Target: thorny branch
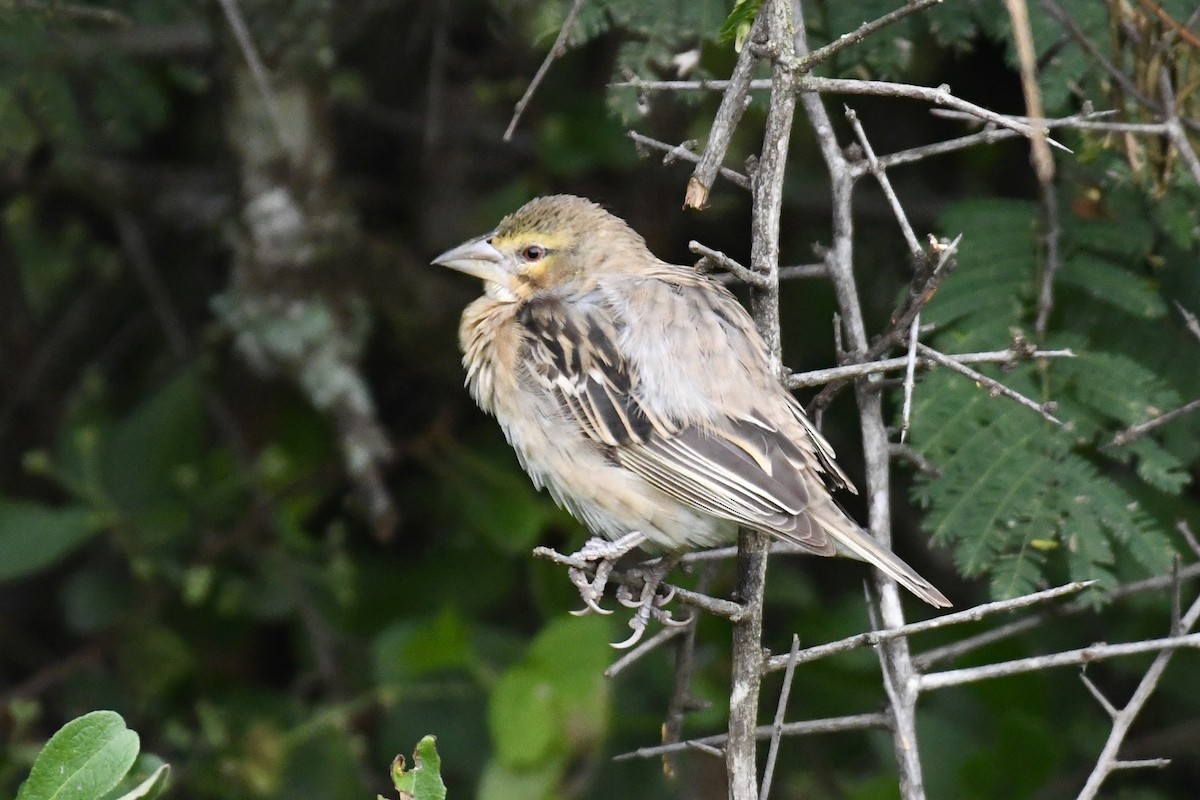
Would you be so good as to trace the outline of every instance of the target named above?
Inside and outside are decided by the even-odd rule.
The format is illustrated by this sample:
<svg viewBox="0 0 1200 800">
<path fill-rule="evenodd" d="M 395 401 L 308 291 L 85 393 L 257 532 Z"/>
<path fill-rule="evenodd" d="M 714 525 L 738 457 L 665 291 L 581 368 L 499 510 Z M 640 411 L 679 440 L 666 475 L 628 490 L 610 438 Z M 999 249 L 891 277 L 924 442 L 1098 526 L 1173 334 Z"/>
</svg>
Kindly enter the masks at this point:
<svg viewBox="0 0 1200 800">
<path fill-rule="evenodd" d="M 555 41 L 522 96 L 515 105 L 513 115 L 502 137 L 505 142 L 510 141 L 518 123 L 533 95 L 544 78 L 553 62 L 565 53 L 567 41 L 574 23 L 586 0 L 575 0 L 565 17 Z"/>
<path fill-rule="evenodd" d="M 661 150 L 665 162 L 677 159 L 696 163 L 685 204 L 702 208 L 717 174 L 754 194 L 754 249 L 749 267 L 694 241 L 689 247 L 701 257 L 698 267 L 724 269 L 723 281 L 741 280 L 753 290 L 755 318 L 778 359 L 778 258 L 779 182 L 786 159 L 792 112 L 787 96 L 799 99 L 809 120 L 832 181 L 833 237 L 822 266 L 796 268 L 797 275 L 830 277 L 837 295 L 845 364 L 786 378 L 790 387 L 829 384 L 813 404 L 818 409 L 855 379 L 867 467 L 867 495 L 872 533 L 887 542 L 890 537 L 888 464 L 896 449 L 888 440 L 879 394 L 883 372 L 905 369 L 910 393 L 917 367 L 943 366 L 966 375 L 994 394 L 1003 394 L 1055 422 L 1052 404 L 1038 404 L 965 365 L 973 363 L 1013 363 L 1024 359 L 1072 357 L 1070 350 L 1041 350 L 1020 338 L 1006 351 L 946 355 L 919 343 L 920 311 L 952 269 L 956 243 L 931 242 L 930 253 L 921 248 L 885 173 L 893 166 L 1018 135 L 1032 139 L 1044 210 L 1046 261 L 1039 295 L 1037 332 L 1043 333 L 1053 306 L 1052 284 L 1058 261 L 1059 228 L 1049 145 L 1065 150 L 1047 134 L 1058 127 L 1168 137 L 1192 170 L 1196 151 L 1176 141 L 1194 121 L 1175 118 L 1170 84 L 1162 81 L 1163 99 L 1136 96 L 1163 119 L 1155 123 L 1111 122 L 1088 106 L 1081 113 L 1062 119 L 1043 118 L 1030 39 L 1026 36 L 1021 57 L 1029 117 L 1002 115 L 958 99 L 948 88 L 824 78 L 804 74 L 816 64 L 873 31 L 933 2 L 915 1 L 808 55 L 799 3 L 777 0 L 763 4 L 750 41 L 729 81 L 651 81 L 636 79 L 616 84 L 643 92 L 705 89 L 725 92 L 703 155 L 696 155 L 690 142 L 675 146 L 630 131 L 640 150 Z M 755 536 L 743 534 L 738 600 L 728 612 L 735 620 L 735 660 L 729 734 L 643 749 L 623 757 L 650 757 L 687 749 L 726 754 L 733 798 L 753 798 L 753 738 L 886 725 L 895 743 L 902 797 L 924 798 L 923 780 L 915 729 L 915 704 L 921 691 L 1068 664 L 1078 664 L 1138 652 L 1159 651 L 1163 661 L 1178 647 L 1200 647 L 1200 635 L 1180 633 L 1153 641 L 1095 645 L 1046 656 L 930 674 L 921 672 L 933 664 L 1051 619 L 1087 608 L 1083 600 L 1057 607 L 913 658 L 909 653 L 907 636 L 1062 597 L 1085 587 L 1076 584 L 970 609 L 923 622 L 905 625 L 895 585 L 880 577 L 877 582 L 882 628 L 843 640 L 763 660 L 759 648 L 760 598 L 745 595 L 748 586 L 761 593 L 767 547 Z M 814 722 L 784 724 L 781 707 L 774 725 L 755 727 L 759 678 L 755 670 L 791 669 L 804 662 L 868 644 L 878 647 L 889 697 L 888 713 Z M 889 329 L 869 342 L 851 266 L 853 225 L 850 200 L 856 180 L 869 172 L 880 182 L 917 264 L 909 295 L 893 315 Z M 822 93 L 883 95 L 924 100 L 940 107 L 933 113 L 985 124 L 981 132 L 877 157 L 852 111 L 847 113 L 864 156 L 851 161 L 843 151 L 821 100 Z M 720 165 L 745 106 L 748 91 L 770 88 L 771 98 L 762 159 L 751 178 Z M 1113 598 L 1164 586 L 1200 574 L 1200 565 L 1191 565 L 1176 574 L 1118 587 Z M 1007 0 L 1015 24 L 1029 33 L 1024 0 Z M 765 58 L 772 64 L 771 80 L 749 79 L 756 61 Z M 1112 756 L 1107 770 L 1159 764 L 1160 760 L 1121 761 Z M 728 555 L 732 547 L 691 556 L 696 561 Z M 659 645 L 683 634 L 666 630 L 646 645 Z M 780 31 L 791 27 L 794 47 L 780 48 Z M 884 358 L 889 350 L 907 343 L 908 357 Z M 765 796 L 771 786 L 769 769 L 760 792 Z M 1132 719 L 1141 708 L 1131 702 L 1126 708 Z M 695 605 L 725 602 L 706 597 Z M 1193 411 L 1191 403 L 1171 414 Z M 790 27 L 783 14 L 791 7 Z"/>
</svg>

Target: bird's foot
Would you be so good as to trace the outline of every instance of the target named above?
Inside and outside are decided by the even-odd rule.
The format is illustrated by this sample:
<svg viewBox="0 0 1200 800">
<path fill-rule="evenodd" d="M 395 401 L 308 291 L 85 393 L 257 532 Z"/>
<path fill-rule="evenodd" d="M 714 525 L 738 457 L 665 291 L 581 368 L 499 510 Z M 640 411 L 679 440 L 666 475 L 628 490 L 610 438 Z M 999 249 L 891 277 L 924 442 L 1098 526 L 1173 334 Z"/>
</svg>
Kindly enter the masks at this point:
<svg viewBox="0 0 1200 800">
<path fill-rule="evenodd" d="M 571 554 L 573 558 L 596 563 L 590 571 L 584 568 L 572 567 L 568 568 L 568 577 L 577 588 L 586 607 L 569 613 L 578 616 L 594 613 L 605 615 L 613 613 L 599 605 L 609 577 L 616 563 L 620 558 L 646 541 L 646 537 L 642 533 L 632 532 L 614 541 L 596 537 L 590 538 L 578 552 Z"/>
<path fill-rule="evenodd" d="M 663 556 L 650 563 L 641 567 L 643 582 L 640 592 L 635 596 L 633 591 L 626 585 L 620 586 L 617 592 L 617 599 L 622 605 L 636 610 L 628 625 L 634 630 L 628 639 L 611 645 L 618 649 L 626 649 L 636 644 L 641 638 L 650 620 L 653 619 L 667 626 L 681 626 L 687 624 L 688 620 L 676 620 L 665 606 L 674 598 L 675 591 L 668 586 L 664 591 L 661 583 L 679 559 L 675 556 Z"/>
</svg>

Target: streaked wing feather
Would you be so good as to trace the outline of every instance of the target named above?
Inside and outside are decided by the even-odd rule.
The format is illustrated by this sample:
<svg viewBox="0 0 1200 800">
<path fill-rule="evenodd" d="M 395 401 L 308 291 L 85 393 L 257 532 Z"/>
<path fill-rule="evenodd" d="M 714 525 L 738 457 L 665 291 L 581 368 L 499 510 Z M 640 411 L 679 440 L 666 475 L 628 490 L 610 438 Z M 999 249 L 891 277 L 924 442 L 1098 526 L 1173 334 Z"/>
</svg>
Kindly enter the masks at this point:
<svg viewBox="0 0 1200 800">
<path fill-rule="evenodd" d="M 655 413 L 639 398 L 635 378 L 617 346 L 618 323 L 599 306 L 544 297 L 526 303 L 517 318 L 529 331 L 528 363 L 531 375 L 558 399 L 560 407 L 587 437 L 606 447 L 617 461 L 666 494 L 696 509 L 755 528 L 771 530 L 820 554 L 833 555 L 834 546 L 826 531 L 803 514 L 810 504 L 810 482 L 819 485 L 820 443 L 814 445 L 817 452 L 804 450 L 766 420 L 759 417 L 717 419 L 702 427 L 680 425 Z"/>
</svg>

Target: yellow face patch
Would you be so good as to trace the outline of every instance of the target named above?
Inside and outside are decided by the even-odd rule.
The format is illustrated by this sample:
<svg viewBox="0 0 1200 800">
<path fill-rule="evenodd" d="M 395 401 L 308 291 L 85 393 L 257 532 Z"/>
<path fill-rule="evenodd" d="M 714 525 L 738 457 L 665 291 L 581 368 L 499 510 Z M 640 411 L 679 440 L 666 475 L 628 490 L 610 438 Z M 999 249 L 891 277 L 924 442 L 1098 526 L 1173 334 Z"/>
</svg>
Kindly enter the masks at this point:
<svg viewBox="0 0 1200 800">
<path fill-rule="evenodd" d="M 544 286 L 554 283 L 563 261 L 558 255 L 569 246 L 568 238 L 561 233 L 540 234 L 531 232 L 519 232 L 507 233 L 501 232 L 492 238 L 491 242 L 494 247 L 509 256 L 516 267 L 515 274 L 517 278 L 535 288 Z"/>
</svg>

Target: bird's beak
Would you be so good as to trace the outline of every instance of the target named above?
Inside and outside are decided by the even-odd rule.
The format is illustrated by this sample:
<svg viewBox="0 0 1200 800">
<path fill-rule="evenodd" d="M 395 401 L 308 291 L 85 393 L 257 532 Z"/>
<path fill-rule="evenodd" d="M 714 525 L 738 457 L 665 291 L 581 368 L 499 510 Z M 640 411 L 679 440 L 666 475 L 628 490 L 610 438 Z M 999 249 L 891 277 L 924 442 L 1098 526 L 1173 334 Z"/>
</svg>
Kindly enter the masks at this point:
<svg viewBox="0 0 1200 800">
<path fill-rule="evenodd" d="M 505 257 L 487 240 L 493 235 L 489 233 L 468 241 L 437 256 L 431 263 L 456 270 L 489 282 L 493 282 L 507 286 L 511 277 L 504 267 Z"/>
</svg>

